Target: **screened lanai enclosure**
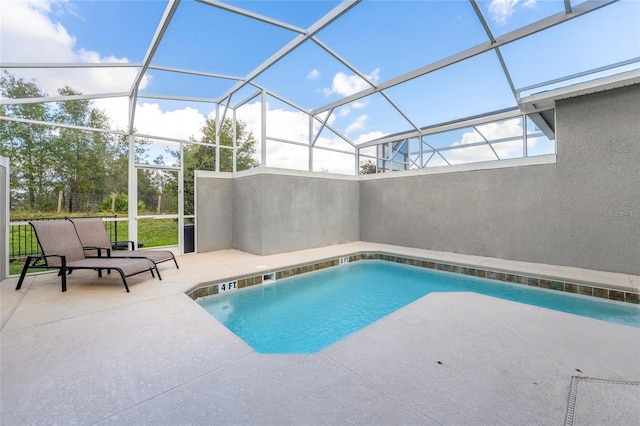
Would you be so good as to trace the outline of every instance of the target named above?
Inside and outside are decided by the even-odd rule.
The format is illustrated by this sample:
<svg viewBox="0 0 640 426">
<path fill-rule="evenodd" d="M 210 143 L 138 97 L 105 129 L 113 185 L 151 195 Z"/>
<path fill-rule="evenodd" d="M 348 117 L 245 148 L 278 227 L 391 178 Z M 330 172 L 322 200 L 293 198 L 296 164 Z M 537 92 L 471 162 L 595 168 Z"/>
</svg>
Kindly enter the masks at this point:
<svg viewBox="0 0 640 426">
<path fill-rule="evenodd" d="M 4 157 L 10 158 L 12 206 L 35 210 L 39 201 L 51 211 L 87 210 L 122 211 L 129 219 L 128 234 L 134 239 L 144 221 L 172 220 L 180 230 L 194 219 L 194 171 L 231 172 L 264 167 L 347 175 L 355 175 L 442 168 L 472 163 L 482 165 L 533 157 L 552 158 L 556 153 L 556 100 L 637 83 L 640 78 L 640 1 L 587 0 L 349 1 L 58 1 L 44 1 L 3 1 L 0 56 L 3 82 L 0 115 Z"/>
</svg>

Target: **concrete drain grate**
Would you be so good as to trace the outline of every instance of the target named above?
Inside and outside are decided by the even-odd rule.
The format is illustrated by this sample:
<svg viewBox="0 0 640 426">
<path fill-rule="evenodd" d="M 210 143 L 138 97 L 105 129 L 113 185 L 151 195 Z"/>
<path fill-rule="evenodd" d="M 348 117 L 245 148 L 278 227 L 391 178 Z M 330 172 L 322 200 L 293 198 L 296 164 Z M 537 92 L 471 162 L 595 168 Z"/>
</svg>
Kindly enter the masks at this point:
<svg viewBox="0 0 640 426">
<path fill-rule="evenodd" d="M 640 401 L 640 382 L 602 379 L 577 376 L 572 376 L 567 411 L 565 421 L 565 426 L 592 424 L 637 424 L 640 419 L 640 405 L 636 402 Z"/>
</svg>

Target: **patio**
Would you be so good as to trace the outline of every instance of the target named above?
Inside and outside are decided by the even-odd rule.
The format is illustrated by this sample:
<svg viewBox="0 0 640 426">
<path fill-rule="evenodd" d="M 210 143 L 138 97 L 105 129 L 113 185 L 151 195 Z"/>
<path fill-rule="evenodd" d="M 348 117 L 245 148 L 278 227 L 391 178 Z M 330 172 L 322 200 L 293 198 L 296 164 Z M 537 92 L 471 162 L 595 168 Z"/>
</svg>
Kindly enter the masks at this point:
<svg viewBox="0 0 640 426">
<path fill-rule="evenodd" d="M 264 264 L 269 270 L 372 249 L 491 267 L 580 278 L 640 287 L 640 277 L 493 259 L 360 242 L 270 256 L 259 256 L 232 250 L 180 256 L 180 270 L 162 265 L 162 282 L 142 276 L 131 277 L 129 295 L 115 276 L 92 280 L 94 274 L 76 270 L 69 279 L 69 291 L 62 294 L 56 274 L 30 275 L 21 291 L 14 290 L 17 277 L 2 281 L 2 372 L 1 378 L 2 424 L 509 424 L 632 424 L 640 419 L 637 402 L 640 397 L 640 330 L 470 293 L 431 294 L 314 355 L 265 355 L 256 353 L 184 294 L 200 283 L 251 273 Z"/>
</svg>

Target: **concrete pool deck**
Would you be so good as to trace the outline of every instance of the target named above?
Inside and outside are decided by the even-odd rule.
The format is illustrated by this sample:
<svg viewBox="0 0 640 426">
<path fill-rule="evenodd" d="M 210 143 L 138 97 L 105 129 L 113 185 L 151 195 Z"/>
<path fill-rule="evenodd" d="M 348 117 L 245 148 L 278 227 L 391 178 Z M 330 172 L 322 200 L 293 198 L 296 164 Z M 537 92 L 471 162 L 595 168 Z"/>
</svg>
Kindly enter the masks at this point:
<svg viewBox="0 0 640 426">
<path fill-rule="evenodd" d="M 140 275 L 129 279 L 131 293 L 127 293 L 117 276 L 98 278 L 90 271 L 75 271 L 68 279 L 69 290 L 62 294 L 56 273 L 29 276 L 20 291 L 15 291 L 16 277 L 1 282 L 0 424 L 6 425 L 39 424 L 249 424 L 366 424 L 636 424 L 640 422 L 640 329 L 585 318 L 470 293 L 442 293 L 428 295 L 314 355 L 265 355 L 256 353 L 184 293 L 199 284 L 292 265 L 363 251 L 380 251 L 469 264 L 497 265 L 501 268 L 606 283 L 636 290 L 640 285 L 640 277 L 459 255 L 368 243 L 354 243 L 263 257 L 232 250 L 179 256 L 180 270 L 167 263 L 160 265 L 163 281 Z"/>
</svg>

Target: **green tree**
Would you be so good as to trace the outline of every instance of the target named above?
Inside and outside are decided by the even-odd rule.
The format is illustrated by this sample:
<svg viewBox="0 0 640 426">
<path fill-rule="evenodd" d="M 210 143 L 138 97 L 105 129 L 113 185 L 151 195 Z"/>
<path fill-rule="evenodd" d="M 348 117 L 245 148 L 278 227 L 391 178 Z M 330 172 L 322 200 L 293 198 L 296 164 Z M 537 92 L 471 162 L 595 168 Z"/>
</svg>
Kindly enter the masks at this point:
<svg viewBox="0 0 640 426">
<path fill-rule="evenodd" d="M 128 172 L 129 150 L 129 137 L 126 135 L 119 135 L 114 138 L 111 153 L 111 159 L 106 166 L 106 190 L 109 201 L 109 207 L 111 204 L 111 194 L 115 194 L 119 197 L 122 196 L 126 198 L 128 191 Z M 127 211 L 126 207 L 122 210 L 119 206 L 115 211 Z"/>
<path fill-rule="evenodd" d="M 185 144 L 182 151 L 184 176 L 184 204 L 185 214 L 194 214 L 194 170 L 215 170 L 216 156 L 216 150 L 214 145 L 216 141 L 216 121 L 212 118 L 207 118 L 201 130 L 203 135 L 199 140 L 191 136 L 190 140 L 195 143 Z M 236 135 L 236 171 L 257 167 L 259 163 L 254 157 L 257 142 L 252 132 L 248 130 L 244 122 L 237 120 L 235 125 Z M 223 122 L 220 132 L 220 171 L 227 172 L 233 172 L 233 121 L 227 118 Z M 170 154 L 176 159 L 180 160 L 180 151 L 170 150 Z M 177 186 L 177 182 L 167 182 L 169 184 Z"/>
<path fill-rule="evenodd" d="M 368 160 L 360 162 L 360 174 L 373 174 L 377 173 L 377 171 L 376 164 L 371 160 Z"/>
<path fill-rule="evenodd" d="M 236 170 L 239 171 L 259 166 L 259 164 L 254 157 L 256 149 L 256 140 L 252 132 L 248 131 L 246 124 L 238 119 L 236 122 Z M 233 171 L 233 150 L 228 148 L 233 148 L 233 121 L 227 118 L 223 122 L 220 131 L 220 171 L 224 171 L 229 172 Z M 195 165 L 208 167 L 201 170 L 215 170 L 215 147 L 210 146 L 190 145 L 185 148 L 185 166 L 188 166 L 189 160 L 193 159 Z M 203 135 L 199 141 L 192 137 L 191 141 L 212 145 L 216 143 L 216 120 L 208 116 L 201 130 Z M 193 157 L 187 160 L 187 156 Z"/>
<path fill-rule="evenodd" d="M 100 200 L 109 195 L 107 184 L 108 171 L 112 165 L 113 156 L 117 154 L 116 139 L 113 135 L 105 132 L 88 131 L 70 128 L 61 128 L 58 135 L 53 141 L 54 150 L 52 154 L 57 159 L 56 176 L 58 188 L 64 191 L 65 201 L 68 212 L 80 211 L 88 211 L 95 207 Z M 105 113 L 94 106 L 90 100 L 74 100 L 59 103 L 56 113 L 56 121 L 75 126 L 96 128 L 105 130 L 109 128 L 109 120 Z M 66 86 L 57 91 L 63 97 L 81 94 L 70 87 Z"/>
<path fill-rule="evenodd" d="M 44 125 L 15 121 L 1 120 L 0 125 L 0 153 L 10 159 L 12 170 L 10 181 L 12 196 L 12 203 L 14 208 L 26 208 L 30 210 L 43 209 L 47 195 L 51 191 L 51 169 L 53 164 L 50 153 L 51 128 Z M 5 71 L 0 80 L 0 89 L 3 97 L 16 99 L 45 97 L 46 93 L 41 90 L 34 81 L 28 82 L 23 79 L 19 79 Z M 39 121 L 46 121 L 51 117 L 46 105 L 42 103 L 29 103 L 25 104 L 9 104 L 0 106 L 0 114 L 23 119 Z"/>
</svg>

